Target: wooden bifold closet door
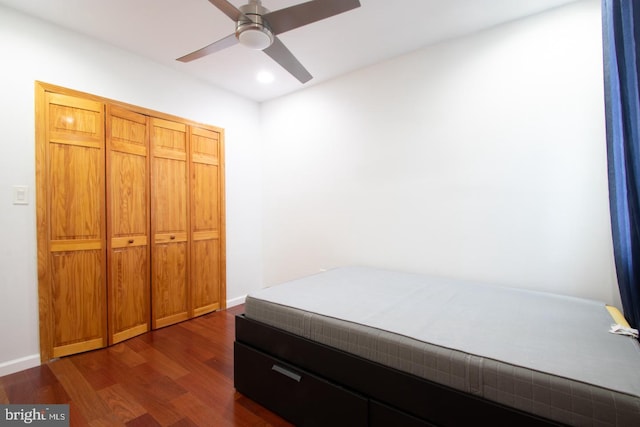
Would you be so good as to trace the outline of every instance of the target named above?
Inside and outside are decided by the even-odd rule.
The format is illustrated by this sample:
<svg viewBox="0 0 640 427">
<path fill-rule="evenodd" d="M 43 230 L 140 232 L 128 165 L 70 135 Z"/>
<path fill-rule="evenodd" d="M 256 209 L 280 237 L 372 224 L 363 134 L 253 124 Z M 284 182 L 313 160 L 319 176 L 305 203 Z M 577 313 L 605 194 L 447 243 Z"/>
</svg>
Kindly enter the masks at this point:
<svg viewBox="0 0 640 427">
<path fill-rule="evenodd" d="M 113 344 L 148 331 L 150 327 L 150 302 L 149 203 L 149 194 L 148 117 L 119 107 L 107 106 L 107 133 L 107 214 L 108 252 L 109 344 Z"/>
<path fill-rule="evenodd" d="M 188 149 L 187 128 L 185 124 L 153 118 L 151 122 L 152 172 L 152 227 L 153 241 L 152 246 L 153 268 L 153 328 L 161 327 L 190 318 L 188 303 L 189 296 L 188 267 L 189 252 L 188 235 L 189 226 L 188 183 Z"/>
<path fill-rule="evenodd" d="M 224 276 L 224 260 L 223 256 L 224 240 L 223 227 L 224 192 L 223 176 L 221 172 L 221 160 L 223 156 L 221 135 L 219 131 L 191 126 L 190 139 L 190 171 L 191 241 L 191 299 L 192 315 L 196 316 L 220 309 L 223 304 L 221 297 L 225 293 L 224 282 L 210 279 Z"/>
<path fill-rule="evenodd" d="M 224 138 L 222 129 L 43 83 L 36 82 L 36 196 L 41 358 L 43 362 L 53 358 L 112 345 L 140 334 L 225 307 L 226 294 L 224 196 Z"/>
<path fill-rule="evenodd" d="M 44 109 L 38 112 L 46 125 L 39 129 L 40 143 L 37 147 L 37 191 L 39 296 L 41 303 L 41 338 L 48 341 L 47 355 L 52 358 L 106 346 L 106 286 L 105 217 L 104 112 L 102 103 L 76 97 L 53 93 L 44 93 Z"/>
</svg>

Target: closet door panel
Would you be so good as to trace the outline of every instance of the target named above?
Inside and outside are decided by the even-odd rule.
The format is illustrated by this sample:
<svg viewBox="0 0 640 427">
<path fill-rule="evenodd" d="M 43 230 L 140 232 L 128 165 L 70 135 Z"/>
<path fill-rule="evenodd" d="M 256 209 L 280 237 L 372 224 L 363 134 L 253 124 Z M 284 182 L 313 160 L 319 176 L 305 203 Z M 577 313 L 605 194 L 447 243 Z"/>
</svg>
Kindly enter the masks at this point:
<svg viewBox="0 0 640 427">
<path fill-rule="evenodd" d="M 153 293 L 154 329 L 170 325 L 185 320 L 189 318 L 188 297 L 188 289 L 186 285 L 187 269 L 186 261 L 187 257 L 187 241 L 155 244 L 153 255 Z"/>
<path fill-rule="evenodd" d="M 189 286 L 189 235 L 188 165 L 187 160 L 188 141 L 187 126 L 181 123 L 152 118 L 151 123 L 152 173 L 152 262 L 152 327 L 157 328 L 169 325 L 191 317 L 189 302 L 190 297 Z"/>
<path fill-rule="evenodd" d="M 193 162 L 192 167 L 192 174 L 193 178 L 192 185 L 193 209 L 192 222 L 192 228 L 194 233 L 200 233 L 214 231 L 219 231 L 219 202 L 217 197 L 218 191 L 218 169 L 217 165 Z"/>
<path fill-rule="evenodd" d="M 104 121 L 103 104 L 97 101 L 66 95 L 46 92 L 48 141 L 73 145 L 83 145 L 95 148 L 104 148 Z"/>
<path fill-rule="evenodd" d="M 98 172 L 102 170 L 102 150 L 80 146 L 53 143 L 50 147 L 51 169 L 50 173 L 51 231 L 50 237 L 52 241 L 75 239 L 100 239 L 103 225 L 100 221 L 103 217 L 100 210 L 103 206 L 102 202 L 92 193 L 102 185 L 102 177 L 98 176 Z"/>
<path fill-rule="evenodd" d="M 153 210 L 155 229 L 155 234 L 187 232 L 187 179 L 186 170 L 187 166 L 186 161 L 180 160 L 161 158 L 154 158 L 154 203 Z"/>
<path fill-rule="evenodd" d="M 111 253 L 110 266 L 110 332 L 110 344 L 114 344 L 143 333 L 150 329 L 149 306 L 149 282 L 148 249 L 146 245 L 113 249 Z"/>
<path fill-rule="evenodd" d="M 109 275 L 109 343 L 113 344 L 143 333 L 150 329 L 150 252 L 148 242 L 150 220 L 149 216 L 148 117 L 122 108 L 109 106 L 107 117 L 107 160 L 108 182 L 107 186 Z"/>
<path fill-rule="evenodd" d="M 51 258 L 52 273 L 51 292 L 53 311 L 53 335 L 54 339 L 52 357 L 59 357 L 106 346 L 105 330 L 103 321 L 103 313 L 105 304 L 104 279 L 101 266 L 104 260 L 104 252 L 100 250 L 91 250 L 79 249 L 54 252 Z"/>
<path fill-rule="evenodd" d="M 148 236 L 148 211 L 147 207 L 148 197 L 147 184 L 148 180 L 147 167 L 147 160 L 145 155 L 139 155 L 129 152 L 112 151 L 111 155 L 110 170 L 110 186 L 111 205 L 110 210 L 112 222 L 111 233 L 113 237 L 142 236 Z"/>
<path fill-rule="evenodd" d="M 217 239 L 213 238 L 207 238 L 200 240 L 193 240 L 192 245 L 192 281 L 194 284 L 192 292 L 193 316 L 198 316 L 221 308 L 220 299 L 220 284 L 218 279 L 220 275 L 220 251 Z"/>
</svg>

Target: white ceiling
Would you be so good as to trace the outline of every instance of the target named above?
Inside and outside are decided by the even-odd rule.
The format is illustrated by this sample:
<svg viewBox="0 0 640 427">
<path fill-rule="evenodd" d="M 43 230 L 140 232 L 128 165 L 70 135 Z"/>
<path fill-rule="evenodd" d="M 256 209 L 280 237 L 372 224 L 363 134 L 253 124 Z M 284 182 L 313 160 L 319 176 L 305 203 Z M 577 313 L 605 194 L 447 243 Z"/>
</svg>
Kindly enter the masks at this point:
<svg viewBox="0 0 640 427">
<path fill-rule="evenodd" d="M 362 7 L 279 35 L 282 41 L 315 78 L 303 85 L 263 53 L 237 45 L 189 63 L 181 63 L 175 59 L 235 32 L 235 23 L 207 0 L 0 0 L 0 4 L 104 41 L 179 70 L 240 95 L 258 101 L 270 99 L 443 40 L 474 32 L 569 3 L 575 0 L 361 0 Z M 263 5 L 272 11 L 298 4 L 306 0 L 263 0 Z M 267 85 L 257 82 L 256 75 L 261 70 L 269 70 L 275 77 L 275 81 Z M 243 0 L 228 0 L 238 7 L 248 2 Z"/>
</svg>

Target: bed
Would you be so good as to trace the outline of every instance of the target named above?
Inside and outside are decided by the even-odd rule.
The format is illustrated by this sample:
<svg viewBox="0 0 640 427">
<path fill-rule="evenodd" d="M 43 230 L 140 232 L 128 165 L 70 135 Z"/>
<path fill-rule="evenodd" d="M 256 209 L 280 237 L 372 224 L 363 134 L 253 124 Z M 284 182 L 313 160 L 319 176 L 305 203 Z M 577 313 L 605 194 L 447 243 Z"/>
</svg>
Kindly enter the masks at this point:
<svg viewBox="0 0 640 427">
<path fill-rule="evenodd" d="M 250 294 L 246 299 L 244 313 L 236 317 L 236 336 L 234 346 L 234 382 L 236 390 L 298 425 L 392 426 L 529 425 L 640 426 L 640 346 L 635 338 L 610 332 L 611 325 L 625 320 L 611 318 L 616 311 L 597 301 L 486 284 L 364 267 L 344 267 L 297 279 Z"/>
</svg>

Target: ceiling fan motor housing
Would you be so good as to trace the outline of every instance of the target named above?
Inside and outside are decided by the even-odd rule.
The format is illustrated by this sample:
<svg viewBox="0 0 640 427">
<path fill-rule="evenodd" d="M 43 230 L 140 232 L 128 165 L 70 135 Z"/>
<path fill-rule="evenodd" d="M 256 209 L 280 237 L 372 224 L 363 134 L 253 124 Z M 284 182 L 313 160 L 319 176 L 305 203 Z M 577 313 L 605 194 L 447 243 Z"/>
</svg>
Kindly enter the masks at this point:
<svg viewBox="0 0 640 427">
<path fill-rule="evenodd" d="M 248 4 L 240 7 L 239 10 L 245 15 L 236 23 L 236 37 L 241 44 L 247 47 L 258 50 L 263 50 L 270 46 L 274 40 L 274 36 L 266 20 L 263 20 L 262 15 L 270 12 L 260 4 L 262 3 L 259 1 L 252 1 Z M 245 16 L 248 20 L 244 19 Z"/>
</svg>

